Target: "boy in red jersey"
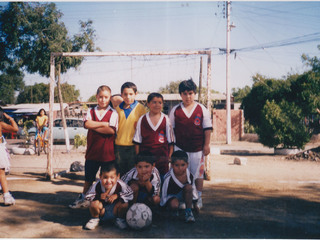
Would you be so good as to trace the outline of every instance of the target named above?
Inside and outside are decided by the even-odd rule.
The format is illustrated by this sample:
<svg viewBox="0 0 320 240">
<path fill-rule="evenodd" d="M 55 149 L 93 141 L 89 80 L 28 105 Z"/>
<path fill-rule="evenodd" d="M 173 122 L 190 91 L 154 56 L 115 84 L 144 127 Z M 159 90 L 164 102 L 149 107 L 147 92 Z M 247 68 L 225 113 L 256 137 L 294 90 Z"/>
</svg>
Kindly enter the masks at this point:
<svg viewBox="0 0 320 240">
<path fill-rule="evenodd" d="M 169 115 L 170 120 L 175 133 L 176 141 L 174 150 L 183 150 L 188 154 L 189 160 L 188 168 L 195 178 L 195 184 L 198 192 L 199 198 L 197 205 L 199 209 L 202 207 L 202 198 L 201 198 L 203 186 L 203 177 L 205 164 L 204 159 L 210 152 L 210 139 L 212 128 L 212 123 L 209 111 L 201 104 L 195 101 L 195 96 L 197 88 L 196 84 L 195 84 L 192 79 L 183 81 L 179 85 L 179 92 L 183 102 L 175 106 L 174 106 Z"/>
<path fill-rule="evenodd" d="M 133 139 L 133 143 L 135 143 L 136 151 L 136 155 L 141 151 L 148 151 L 156 157 L 155 166 L 159 171 L 162 179 L 164 175 L 168 172 L 169 168 L 169 159 L 173 151 L 174 135 L 172 127 L 168 116 L 161 112 L 163 107 L 163 96 L 158 93 L 152 93 L 148 95 L 147 102 L 147 106 L 149 107 L 150 111 L 141 117 L 140 118 L 137 124 L 135 135 Z"/>
<path fill-rule="evenodd" d="M 88 129 L 87 138 L 87 148 L 85 158 L 85 181 L 82 194 L 79 197 L 73 204 L 69 205 L 70 208 L 74 208 L 89 207 L 89 202 L 84 197 L 96 178 L 96 175 L 100 167 L 103 167 L 112 163 L 115 161 L 114 147 L 115 135 L 118 128 L 118 113 L 110 106 L 111 90 L 108 86 L 103 85 L 98 88 L 96 96 L 98 104 L 95 108 L 91 108 L 88 112 L 84 120 L 84 127 Z"/>
</svg>

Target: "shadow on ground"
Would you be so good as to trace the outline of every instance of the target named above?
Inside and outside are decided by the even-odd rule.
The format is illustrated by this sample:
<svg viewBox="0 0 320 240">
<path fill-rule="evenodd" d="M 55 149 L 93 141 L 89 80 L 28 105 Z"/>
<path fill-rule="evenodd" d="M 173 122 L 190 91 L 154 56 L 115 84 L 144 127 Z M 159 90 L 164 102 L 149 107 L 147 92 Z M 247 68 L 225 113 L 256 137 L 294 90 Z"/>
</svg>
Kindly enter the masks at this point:
<svg viewBox="0 0 320 240">
<path fill-rule="evenodd" d="M 93 231 L 86 231 L 81 228 L 90 217 L 88 209 L 69 210 L 68 206 L 78 195 L 74 192 L 62 191 L 44 192 L 16 191 L 12 192 L 19 203 L 12 207 L 1 207 L 1 213 L 11 217 L 0 221 L 1 228 L 5 227 L 22 230 L 32 223 L 40 227 L 53 223 L 50 228 L 43 229 L 39 237 L 52 237 L 75 238 L 83 237 L 90 238 L 104 237 L 121 238 L 320 238 L 320 186 L 307 185 L 297 189 L 307 197 L 298 197 L 293 194 L 283 195 L 281 191 L 262 191 L 238 186 L 223 185 L 210 185 L 205 188 L 203 195 L 204 207 L 196 218 L 196 223 L 192 224 L 183 223 L 183 215 L 176 219 L 169 218 L 161 211 L 153 216 L 153 223 L 151 227 L 143 231 L 125 230 L 120 230 L 111 224 L 103 224 Z M 67 179 L 56 180 L 52 185 L 72 185 L 71 181 Z M 9 237 L 17 237 L 13 231 Z"/>
</svg>

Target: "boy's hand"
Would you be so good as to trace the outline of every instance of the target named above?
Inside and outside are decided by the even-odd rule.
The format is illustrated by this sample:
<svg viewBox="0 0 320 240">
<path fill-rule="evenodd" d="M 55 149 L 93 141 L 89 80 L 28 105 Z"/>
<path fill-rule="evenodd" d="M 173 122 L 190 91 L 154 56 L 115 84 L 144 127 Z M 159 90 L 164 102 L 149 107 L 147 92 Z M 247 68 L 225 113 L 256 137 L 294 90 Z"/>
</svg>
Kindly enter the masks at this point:
<svg viewBox="0 0 320 240">
<path fill-rule="evenodd" d="M 203 150 L 204 157 L 205 156 L 207 156 L 210 152 L 210 146 L 208 145 L 204 145 Z"/>
<path fill-rule="evenodd" d="M 100 197 L 102 201 L 103 200 L 106 200 L 108 198 L 108 194 L 106 193 L 101 193 Z"/>
<path fill-rule="evenodd" d="M 113 203 L 118 197 L 118 195 L 116 194 L 114 194 L 110 196 L 109 197 L 106 201 L 108 203 Z"/>
<path fill-rule="evenodd" d="M 138 179 L 139 179 L 138 181 L 139 185 L 144 186 L 145 186 L 148 181 L 149 183 L 149 181 L 151 177 L 151 173 L 147 173 L 143 175 L 138 175 Z"/>
</svg>

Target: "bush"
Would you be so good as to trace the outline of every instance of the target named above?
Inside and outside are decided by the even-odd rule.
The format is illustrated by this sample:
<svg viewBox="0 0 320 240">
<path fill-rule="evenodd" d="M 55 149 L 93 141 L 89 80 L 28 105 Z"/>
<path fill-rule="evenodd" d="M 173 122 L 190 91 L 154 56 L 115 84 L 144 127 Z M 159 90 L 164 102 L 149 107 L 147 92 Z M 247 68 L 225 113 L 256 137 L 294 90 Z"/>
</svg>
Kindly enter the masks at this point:
<svg viewBox="0 0 320 240">
<path fill-rule="evenodd" d="M 77 134 L 76 136 L 75 134 L 74 141 L 74 146 L 76 149 L 80 146 L 86 146 L 87 142 L 87 137 L 85 135 L 81 134 Z"/>
<path fill-rule="evenodd" d="M 303 123 L 304 118 L 302 114 L 302 110 L 293 103 L 290 103 L 284 100 L 283 100 L 278 104 L 273 100 L 271 101 L 267 100 L 262 110 L 261 123 L 257 130 L 259 137 L 260 142 L 264 145 L 269 147 L 280 148 L 296 148 L 303 149 L 305 145 L 310 141 L 311 135 L 306 127 Z"/>
</svg>

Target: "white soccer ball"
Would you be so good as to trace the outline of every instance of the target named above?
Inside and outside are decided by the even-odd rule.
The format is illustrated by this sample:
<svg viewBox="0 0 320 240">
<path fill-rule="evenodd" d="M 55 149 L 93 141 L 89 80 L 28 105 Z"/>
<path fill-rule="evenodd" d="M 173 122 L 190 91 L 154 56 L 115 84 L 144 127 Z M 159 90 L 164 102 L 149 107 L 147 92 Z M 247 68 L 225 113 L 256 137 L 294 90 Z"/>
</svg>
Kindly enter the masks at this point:
<svg viewBox="0 0 320 240">
<path fill-rule="evenodd" d="M 152 212 L 150 208 L 146 205 L 142 203 L 136 203 L 132 205 L 127 212 L 126 216 L 126 220 L 129 226 L 134 229 L 142 229 L 147 227 L 151 225 L 152 221 Z"/>
</svg>

